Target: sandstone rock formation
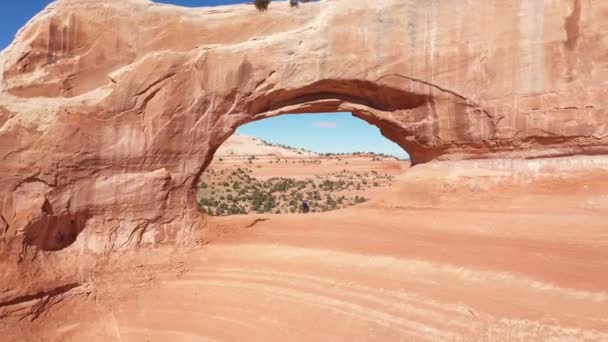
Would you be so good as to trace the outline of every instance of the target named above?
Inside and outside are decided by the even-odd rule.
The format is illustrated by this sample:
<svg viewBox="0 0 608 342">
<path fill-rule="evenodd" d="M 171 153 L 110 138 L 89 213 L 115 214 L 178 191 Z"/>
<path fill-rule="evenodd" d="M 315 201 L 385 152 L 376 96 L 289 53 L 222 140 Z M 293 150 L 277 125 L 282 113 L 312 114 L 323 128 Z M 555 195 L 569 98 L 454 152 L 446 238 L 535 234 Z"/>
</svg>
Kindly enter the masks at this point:
<svg viewBox="0 0 608 342">
<path fill-rule="evenodd" d="M 9 302 L 0 302 L 0 335 L 3 341 L 198 341 L 202 340 L 301 341 L 330 337 L 340 340 L 569 341 L 607 341 L 608 270 L 608 156 L 583 156 L 530 160 L 493 160 L 441 161 L 418 165 L 403 174 L 388 192 L 361 206 L 322 214 L 296 215 L 251 215 L 209 218 L 206 227 L 208 244 L 201 248 L 142 248 L 124 253 L 111 253 L 98 258 L 61 251 L 51 261 L 45 253 L 38 258 L 50 267 L 35 271 L 35 277 L 12 287 L 7 294 L 16 296 Z M 54 288 L 31 291 L 52 273 Z M 23 296 L 24 287 L 31 292 Z"/>
<path fill-rule="evenodd" d="M 272 144 L 258 138 L 250 136 L 235 133 L 226 140 L 214 154 L 215 157 L 241 157 L 260 156 L 293 157 L 314 156 L 318 156 L 318 154 L 314 152 L 302 149 Z"/>
<path fill-rule="evenodd" d="M 608 58 L 608 2 L 587 0 L 526 1 L 480 0 L 471 1 L 327 0 L 294 9 L 277 5 L 262 13 L 247 5 L 192 9 L 152 3 L 146 0 L 58 0 L 30 21 L 0 57 L 0 259 L 11 266 L 54 256 L 53 251 L 64 250 L 83 256 L 107 254 L 137 246 L 184 245 L 203 240 L 205 220 L 196 207 L 196 182 L 217 149 L 242 123 L 287 113 L 346 110 L 380 128 L 383 134 L 407 150 L 415 164 L 441 159 L 502 158 L 528 158 L 608 153 Z M 12 277 L 32 277 L 36 273 L 17 272 L 5 267 Z M 10 294 L 10 298 L 31 295 L 27 288 Z"/>
</svg>

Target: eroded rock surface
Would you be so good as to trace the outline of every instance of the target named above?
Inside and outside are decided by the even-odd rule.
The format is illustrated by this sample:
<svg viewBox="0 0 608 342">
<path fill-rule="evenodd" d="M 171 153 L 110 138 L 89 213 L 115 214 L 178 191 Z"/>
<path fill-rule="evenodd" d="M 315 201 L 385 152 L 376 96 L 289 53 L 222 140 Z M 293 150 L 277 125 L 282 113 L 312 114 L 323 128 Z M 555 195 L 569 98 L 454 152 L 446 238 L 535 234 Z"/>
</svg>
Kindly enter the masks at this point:
<svg viewBox="0 0 608 342">
<path fill-rule="evenodd" d="M 327 0 L 292 9 L 279 3 L 261 14 L 249 5 L 193 9 L 157 4 L 144 0 L 62 0 L 55 2 L 26 25 L 0 57 L 0 258 L 11 266 L 3 269 L 12 277 L 36 277 L 34 271 L 10 273 L 20 264 L 51 257 L 60 248 L 81 256 L 103 255 L 137 246 L 186 245 L 204 240 L 205 219 L 196 208 L 196 182 L 218 147 L 243 123 L 288 112 L 347 111 L 379 127 L 384 135 L 407 149 L 416 164 L 436 159 L 517 158 L 608 153 L 608 57 L 608 2 L 587 0 L 519 1 L 488 0 L 468 1 Z M 30 298 L 26 292 L 9 298 Z M 52 279 L 52 268 L 42 272 Z M 85 271 L 76 278 L 86 279 Z"/>
</svg>

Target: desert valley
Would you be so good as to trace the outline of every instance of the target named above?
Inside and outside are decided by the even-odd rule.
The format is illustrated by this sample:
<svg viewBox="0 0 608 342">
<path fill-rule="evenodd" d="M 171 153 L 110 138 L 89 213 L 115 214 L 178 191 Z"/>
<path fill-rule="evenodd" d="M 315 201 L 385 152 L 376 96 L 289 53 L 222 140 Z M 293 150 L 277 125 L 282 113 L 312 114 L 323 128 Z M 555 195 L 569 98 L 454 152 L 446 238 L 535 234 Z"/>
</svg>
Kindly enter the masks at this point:
<svg viewBox="0 0 608 342">
<path fill-rule="evenodd" d="M 273 146 L 261 139 L 235 134 L 228 139 L 216 153 L 213 161 L 202 176 L 199 186 L 199 204 L 203 212 L 215 216 L 258 213 L 292 213 L 301 212 L 301 203 L 305 200 L 310 203 L 312 213 L 340 209 L 362 203 L 378 195 L 391 186 L 395 177 L 407 170 L 410 164 L 407 160 L 403 161 L 392 156 L 361 152 L 345 154 L 320 154 L 309 151 L 303 151 L 285 146 Z"/>
</svg>

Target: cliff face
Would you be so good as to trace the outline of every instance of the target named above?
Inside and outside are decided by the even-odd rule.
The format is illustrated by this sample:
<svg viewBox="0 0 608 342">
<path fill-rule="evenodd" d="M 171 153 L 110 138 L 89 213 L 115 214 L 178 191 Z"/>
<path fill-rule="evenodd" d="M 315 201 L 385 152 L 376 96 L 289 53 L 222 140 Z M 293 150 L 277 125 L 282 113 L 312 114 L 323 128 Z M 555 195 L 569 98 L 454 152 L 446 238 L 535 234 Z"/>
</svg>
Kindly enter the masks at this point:
<svg viewBox="0 0 608 342">
<path fill-rule="evenodd" d="M 379 127 L 383 134 L 407 150 L 415 164 L 437 159 L 514 158 L 608 153 L 608 38 L 608 2 L 588 0 L 526 1 L 481 0 L 467 1 L 328 0 L 294 8 L 278 3 L 262 14 L 249 5 L 191 9 L 156 4 L 143 0 L 61 0 L 50 5 L 19 32 L 13 44 L 0 54 L 0 252 L 13 260 L 25 260 L 40 251 L 54 251 L 69 247 L 73 252 L 98 253 L 145 245 L 185 244 L 202 239 L 204 217 L 197 211 L 195 184 L 218 147 L 243 123 L 286 113 L 329 111 L 347 111 Z"/>
</svg>

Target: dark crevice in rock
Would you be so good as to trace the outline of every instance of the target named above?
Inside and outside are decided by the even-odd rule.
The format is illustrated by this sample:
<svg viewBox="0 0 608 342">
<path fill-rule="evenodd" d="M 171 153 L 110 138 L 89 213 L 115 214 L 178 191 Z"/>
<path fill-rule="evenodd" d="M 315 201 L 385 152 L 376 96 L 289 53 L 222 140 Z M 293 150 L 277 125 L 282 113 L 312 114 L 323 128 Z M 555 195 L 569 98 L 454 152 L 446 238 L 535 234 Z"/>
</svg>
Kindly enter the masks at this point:
<svg viewBox="0 0 608 342">
<path fill-rule="evenodd" d="M 377 79 L 376 82 L 379 82 L 389 77 L 398 77 L 403 78 L 408 80 L 426 85 L 446 93 L 450 94 L 459 98 L 462 100 L 468 100 L 468 98 L 456 92 L 432 83 L 416 78 L 404 75 L 398 73 L 395 73 L 391 74 L 385 75 Z"/>
<path fill-rule="evenodd" d="M 49 201 L 48 198 L 45 198 L 45 200 L 41 209 L 42 212 L 48 215 L 52 215 L 53 214 L 53 210 L 52 206 Z"/>
<path fill-rule="evenodd" d="M 38 250 L 47 251 L 57 251 L 66 248 L 75 242 L 80 233 L 85 229 L 87 221 L 92 215 L 87 211 L 54 213 L 53 207 L 46 200 L 41 211 L 42 215 L 28 224 L 25 228 L 25 238 L 24 242 L 26 246 L 36 246 Z"/>
<path fill-rule="evenodd" d="M 493 120 L 494 116 L 491 113 L 474 101 L 467 97 L 455 91 L 442 87 L 442 86 L 413 77 L 404 75 L 398 73 L 394 73 L 383 76 L 376 80 L 377 83 L 389 77 L 397 77 L 401 78 L 428 86 L 458 98 L 463 101 L 467 106 L 475 108 L 481 111 L 487 116 Z"/>
<path fill-rule="evenodd" d="M 18 304 L 28 302 L 39 299 L 43 299 L 49 297 L 55 297 L 63 294 L 73 289 L 81 286 L 81 283 L 71 283 L 65 285 L 54 288 L 49 290 L 37 292 L 36 293 L 20 296 L 7 300 L 0 302 L 0 308 Z"/>
<path fill-rule="evenodd" d="M 253 222 L 246 226 L 246 228 L 250 228 L 254 227 L 257 224 L 261 222 L 269 221 L 269 219 L 265 218 L 256 218 Z"/>
<path fill-rule="evenodd" d="M 134 95 L 138 96 L 141 95 L 145 93 L 156 85 L 176 75 L 176 73 L 170 73 L 153 82 L 145 88 Z"/>
<path fill-rule="evenodd" d="M 262 86 L 265 86 L 270 78 L 277 72 L 273 70 L 268 75 L 268 76 L 257 83 L 254 88 L 255 90 L 255 92 L 257 92 L 261 90 Z"/>
<path fill-rule="evenodd" d="M 8 231 L 10 227 L 10 226 L 8 222 L 2 214 L 0 214 L 0 239 L 2 239 L 2 241 L 5 237 L 5 235 Z"/>
<path fill-rule="evenodd" d="M 147 107 L 148 103 L 154 98 L 161 89 L 160 87 L 149 93 L 143 100 L 142 105 L 141 103 L 141 108 L 143 108 Z"/>
<path fill-rule="evenodd" d="M 565 47 L 569 50 L 573 50 L 576 46 L 580 33 L 580 29 L 579 25 L 581 14 L 582 6 L 580 0 L 573 0 L 574 6 L 572 12 L 565 20 L 564 24 L 564 28 L 566 32 L 566 40 L 564 43 Z"/>
<path fill-rule="evenodd" d="M 54 184 L 48 183 L 48 182 L 38 177 L 38 175 L 34 175 L 29 177 L 28 177 L 18 183 L 13 187 L 13 191 L 17 190 L 18 189 L 25 184 L 29 183 L 33 183 L 37 182 L 42 183 L 46 185 L 50 188 L 54 188 L 57 186 Z"/>
<path fill-rule="evenodd" d="M 134 239 L 135 237 L 135 245 L 138 246 L 140 245 L 143 238 L 143 236 L 148 226 L 151 222 L 152 221 L 144 220 L 134 228 L 131 232 L 127 240 L 118 247 L 120 249 L 130 244 Z"/>
</svg>

